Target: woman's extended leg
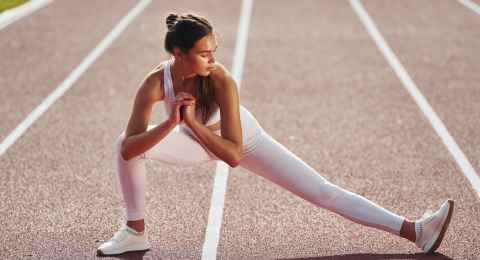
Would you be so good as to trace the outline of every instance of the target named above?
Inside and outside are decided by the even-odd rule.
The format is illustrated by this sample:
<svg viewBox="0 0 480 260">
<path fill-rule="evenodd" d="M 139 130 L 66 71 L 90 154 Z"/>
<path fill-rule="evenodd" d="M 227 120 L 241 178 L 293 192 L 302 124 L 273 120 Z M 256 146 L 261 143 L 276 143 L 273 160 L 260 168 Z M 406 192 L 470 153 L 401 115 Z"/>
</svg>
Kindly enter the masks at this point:
<svg viewBox="0 0 480 260">
<path fill-rule="evenodd" d="M 356 194 L 341 188 L 331 183 L 319 174 L 311 167 L 265 132 L 263 133 L 256 143 L 255 149 L 241 160 L 240 166 L 271 181 L 319 207 L 325 208 L 357 223 L 386 231 L 396 235 L 400 235 L 400 231 L 405 220 L 405 218 L 395 214 L 366 199 Z"/>
</svg>

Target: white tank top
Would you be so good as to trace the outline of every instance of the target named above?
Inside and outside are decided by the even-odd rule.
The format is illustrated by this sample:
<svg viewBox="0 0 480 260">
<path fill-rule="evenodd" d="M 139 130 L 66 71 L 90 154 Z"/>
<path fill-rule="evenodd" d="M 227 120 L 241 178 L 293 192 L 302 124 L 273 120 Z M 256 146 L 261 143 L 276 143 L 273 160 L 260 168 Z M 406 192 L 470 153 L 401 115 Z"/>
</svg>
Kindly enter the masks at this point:
<svg viewBox="0 0 480 260">
<path fill-rule="evenodd" d="M 175 100 L 175 96 L 172 79 L 171 75 L 170 68 L 174 61 L 174 59 L 170 59 L 164 62 L 164 89 L 165 95 L 164 100 L 165 110 L 169 117 L 173 109 L 173 104 Z M 208 126 L 220 121 L 220 112 L 218 106 L 215 111 L 208 120 L 206 124 Z M 201 123 L 202 121 L 201 110 L 196 110 L 196 117 Z M 186 124 L 183 120 L 180 124 Z"/>
</svg>

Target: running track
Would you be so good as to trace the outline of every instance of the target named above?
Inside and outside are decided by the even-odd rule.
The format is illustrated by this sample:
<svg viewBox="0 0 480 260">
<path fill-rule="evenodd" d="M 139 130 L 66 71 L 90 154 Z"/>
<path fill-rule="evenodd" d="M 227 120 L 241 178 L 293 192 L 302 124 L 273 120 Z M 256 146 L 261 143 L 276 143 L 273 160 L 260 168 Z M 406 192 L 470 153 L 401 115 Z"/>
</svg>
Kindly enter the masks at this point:
<svg viewBox="0 0 480 260">
<path fill-rule="evenodd" d="M 124 259 L 320 259 L 480 259 L 480 197 L 450 152 L 375 43 L 349 1 L 328 0 L 306 0 L 299 2 L 271 0 L 253 2 L 248 35 L 248 42 L 241 80 L 241 101 L 272 136 L 331 181 L 410 219 L 417 219 L 428 209 L 435 210 L 447 197 L 456 200 L 455 214 L 437 255 L 423 255 L 407 240 L 373 229 L 361 226 L 309 203 L 241 168 L 229 169 L 218 243 L 213 249 L 205 249 L 204 242 L 213 239 L 207 234 L 216 166 L 215 162 L 184 168 L 148 161 L 147 224 L 152 250 L 144 254 L 125 254 Z M 205 0 L 201 1 L 152 1 L 52 106 L 42 115 L 0 157 L 0 259 L 76 259 L 95 258 L 96 247 L 114 233 L 123 220 L 120 196 L 115 186 L 114 141 L 128 121 L 136 89 L 146 73 L 167 56 L 163 49 L 164 17 L 167 12 L 192 10 L 208 17 L 222 36 L 216 59 L 232 68 L 242 1 Z M 480 15 L 454 0 L 406 1 L 365 0 L 361 3 L 404 68 L 443 123 L 477 174 L 480 170 L 480 76 L 480 55 L 478 51 L 480 32 Z M 51 93 L 55 90 L 106 36 L 139 2 L 126 0 L 92 1 L 86 5 L 79 1 L 56 1 L 0 30 L 0 98 L 0 138 L 1 142 Z M 152 115 L 152 125 L 166 119 L 160 104 Z"/>
</svg>

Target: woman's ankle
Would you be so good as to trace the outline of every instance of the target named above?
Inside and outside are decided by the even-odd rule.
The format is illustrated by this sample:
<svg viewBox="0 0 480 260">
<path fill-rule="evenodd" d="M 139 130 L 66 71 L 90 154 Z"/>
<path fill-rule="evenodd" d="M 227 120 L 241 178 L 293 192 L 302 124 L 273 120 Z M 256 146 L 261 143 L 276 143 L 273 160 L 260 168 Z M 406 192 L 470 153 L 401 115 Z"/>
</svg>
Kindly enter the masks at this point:
<svg viewBox="0 0 480 260">
<path fill-rule="evenodd" d="M 406 218 L 404 222 L 402 225 L 400 233 L 400 236 L 409 240 L 413 242 L 415 242 L 416 238 L 415 227 L 415 221 L 411 221 L 407 219 Z"/>
<path fill-rule="evenodd" d="M 127 226 L 134 229 L 139 232 L 143 232 L 145 228 L 144 219 L 139 219 L 141 220 L 133 220 L 127 221 Z"/>
</svg>

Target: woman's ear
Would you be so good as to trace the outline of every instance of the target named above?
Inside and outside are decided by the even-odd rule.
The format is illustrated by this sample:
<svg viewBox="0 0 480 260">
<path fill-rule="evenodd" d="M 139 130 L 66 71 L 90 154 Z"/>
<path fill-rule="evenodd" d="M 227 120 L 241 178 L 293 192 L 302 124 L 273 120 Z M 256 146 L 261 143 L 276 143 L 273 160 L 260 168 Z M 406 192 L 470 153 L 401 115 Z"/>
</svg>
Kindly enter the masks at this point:
<svg viewBox="0 0 480 260">
<path fill-rule="evenodd" d="M 181 61 L 183 58 L 183 54 L 181 50 L 177 47 L 174 47 L 173 52 L 174 52 L 174 56 L 176 60 Z"/>
</svg>

